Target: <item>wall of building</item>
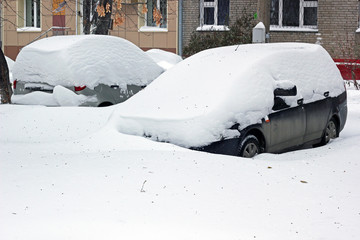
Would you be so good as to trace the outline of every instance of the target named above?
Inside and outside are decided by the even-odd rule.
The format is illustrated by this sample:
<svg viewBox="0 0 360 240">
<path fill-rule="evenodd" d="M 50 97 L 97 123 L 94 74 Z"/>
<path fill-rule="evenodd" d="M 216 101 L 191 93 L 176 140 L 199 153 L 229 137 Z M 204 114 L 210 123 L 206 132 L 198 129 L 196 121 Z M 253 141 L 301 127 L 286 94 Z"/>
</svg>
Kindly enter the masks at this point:
<svg viewBox="0 0 360 240">
<path fill-rule="evenodd" d="M 359 56 L 355 56 L 356 47 L 360 47 L 360 33 L 354 33 L 360 27 L 358 22 L 359 10 L 359 0 L 318 0 L 318 32 L 294 31 L 271 31 L 270 38 L 270 42 L 298 42 L 315 43 L 320 36 L 322 45 L 334 58 L 359 58 Z M 200 6 L 199 1 L 184 0 L 184 20 L 183 24 L 184 32 L 184 47 L 188 44 L 192 33 L 196 31 L 200 24 Z M 244 9 L 251 14 L 255 14 L 257 10 L 257 0 L 230 0 L 230 25 L 239 16 L 241 15 Z"/>
<path fill-rule="evenodd" d="M 177 0 L 168 0 L 167 10 L 168 14 L 167 19 L 167 31 L 157 30 L 150 30 L 142 31 L 141 27 L 143 20 L 139 14 L 141 14 L 141 9 L 142 5 L 135 5 L 137 4 L 127 5 L 123 4 L 124 9 L 125 13 L 125 22 L 122 26 L 115 27 L 110 31 L 110 35 L 119 36 L 126 39 L 130 41 L 144 50 L 155 48 L 159 48 L 165 50 L 176 53 L 177 51 L 177 13 L 178 9 Z"/>
<path fill-rule="evenodd" d="M 360 33 L 355 33 L 358 27 L 358 19 L 359 9 L 358 11 L 359 4 L 358 0 L 318 0 L 318 33 L 310 32 L 290 32 L 286 31 L 282 32 L 281 31 L 271 32 L 271 42 L 286 42 L 291 41 L 300 42 L 315 43 L 318 37 L 321 37 L 321 45 L 331 54 L 333 58 L 356 58 L 355 54 L 356 46 L 360 46 Z"/>
<path fill-rule="evenodd" d="M 199 1 L 187 0 L 183 0 L 183 44 L 184 46 L 188 45 L 189 42 L 191 37 L 191 34 L 196 31 L 196 28 L 199 27 L 200 23 L 200 6 Z"/>
<path fill-rule="evenodd" d="M 19 5 L 16 0 L 8 0 L 3 2 L 3 6 L 4 18 L 7 21 L 3 21 L 3 44 L 4 54 L 14 60 L 22 47 L 23 47 L 39 37 L 43 33 L 44 33 L 53 26 L 53 0 L 42 0 L 40 9 L 41 15 L 40 22 L 41 26 L 40 30 L 29 29 L 21 28 L 23 19 L 19 14 Z M 66 16 L 64 19 L 65 21 L 64 25 L 70 28 L 65 31 L 70 35 L 75 33 L 75 3 L 76 2 L 72 1 L 67 2 L 68 6 L 63 11 Z M 44 37 L 53 35 L 53 31 L 49 31 Z M 56 19 L 59 21 L 59 18 Z"/>
<path fill-rule="evenodd" d="M 200 1 L 184 0 L 183 3 L 184 10 L 183 19 L 183 35 L 184 47 L 189 43 L 192 33 L 196 32 L 196 30 L 200 25 Z M 235 22 L 237 18 L 238 18 L 245 12 L 252 14 L 256 14 L 257 4 L 257 0 L 241 0 L 243 1 L 235 0 L 230 0 L 229 6 L 230 10 L 229 15 L 230 25 Z"/>
</svg>

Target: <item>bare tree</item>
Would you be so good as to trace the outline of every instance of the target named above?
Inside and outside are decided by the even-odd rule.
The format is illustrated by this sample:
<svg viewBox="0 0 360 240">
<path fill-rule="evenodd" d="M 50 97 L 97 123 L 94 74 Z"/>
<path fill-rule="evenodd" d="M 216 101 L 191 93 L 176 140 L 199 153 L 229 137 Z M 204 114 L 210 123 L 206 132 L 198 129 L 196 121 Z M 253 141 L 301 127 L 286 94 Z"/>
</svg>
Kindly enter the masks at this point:
<svg viewBox="0 0 360 240">
<path fill-rule="evenodd" d="M 1 48 L 0 49 L 0 91 L 1 103 L 3 104 L 7 103 L 11 103 L 11 100 L 12 90 L 9 78 L 9 71 L 7 63 L 3 52 Z"/>
</svg>

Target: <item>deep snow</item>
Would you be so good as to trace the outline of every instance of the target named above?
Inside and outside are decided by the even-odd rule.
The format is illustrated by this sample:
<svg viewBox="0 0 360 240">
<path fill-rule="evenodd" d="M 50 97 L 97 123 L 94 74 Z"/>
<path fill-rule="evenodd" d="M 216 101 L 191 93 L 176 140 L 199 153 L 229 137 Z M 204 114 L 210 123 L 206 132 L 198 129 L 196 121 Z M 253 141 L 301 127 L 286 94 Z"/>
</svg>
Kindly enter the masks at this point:
<svg viewBox="0 0 360 240">
<path fill-rule="evenodd" d="M 360 161 L 358 157 L 358 143 L 360 139 L 360 91 L 348 90 L 348 121 L 340 137 L 323 147 L 296 151 L 283 154 L 262 154 L 252 159 L 224 156 L 192 151 L 169 144 L 154 142 L 144 138 L 120 134 L 107 120 L 115 107 L 101 108 L 52 107 L 9 105 L 0 105 L 0 240 L 24 239 L 28 240 L 85 239 L 188 239 L 222 239 L 275 239 L 322 239 L 331 240 L 360 238 L 360 189 L 358 185 L 360 178 Z"/>
</svg>

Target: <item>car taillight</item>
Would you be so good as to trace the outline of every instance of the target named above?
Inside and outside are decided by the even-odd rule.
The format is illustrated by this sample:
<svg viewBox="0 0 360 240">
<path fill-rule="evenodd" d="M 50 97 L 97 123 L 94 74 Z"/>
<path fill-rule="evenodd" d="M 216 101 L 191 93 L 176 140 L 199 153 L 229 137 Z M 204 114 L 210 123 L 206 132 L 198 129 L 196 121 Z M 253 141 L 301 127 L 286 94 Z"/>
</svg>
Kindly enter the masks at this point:
<svg viewBox="0 0 360 240">
<path fill-rule="evenodd" d="M 85 86 L 75 86 L 74 89 L 76 91 L 81 91 L 85 89 L 87 87 Z"/>
<path fill-rule="evenodd" d="M 16 89 L 17 84 L 17 80 L 14 80 L 13 83 L 13 88 Z"/>
</svg>

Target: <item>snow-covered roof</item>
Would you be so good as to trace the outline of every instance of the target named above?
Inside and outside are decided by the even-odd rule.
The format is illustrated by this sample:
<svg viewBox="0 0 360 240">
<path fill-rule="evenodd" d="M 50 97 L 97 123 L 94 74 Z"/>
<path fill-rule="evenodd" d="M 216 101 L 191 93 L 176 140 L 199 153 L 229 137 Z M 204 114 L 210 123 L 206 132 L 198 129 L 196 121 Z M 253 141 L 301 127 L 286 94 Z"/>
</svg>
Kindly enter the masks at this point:
<svg viewBox="0 0 360 240">
<path fill-rule="evenodd" d="M 53 85 L 74 86 L 81 86 L 85 85 L 91 89 L 101 83 L 109 85 L 119 85 L 124 87 L 128 84 L 142 85 L 146 85 L 162 73 L 163 69 L 159 66 L 139 48 L 127 40 L 118 37 L 98 35 L 80 35 L 76 36 L 59 36 L 42 39 L 27 46 L 22 49 L 17 58 L 13 70 L 14 79 L 29 82 L 44 82 Z"/>
<path fill-rule="evenodd" d="M 157 140 L 171 142 L 183 146 L 201 146 L 219 140 L 223 137 L 234 137 L 240 133 L 236 130 L 228 130 L 235 123 L 239 123 L 241 128 L 258 122 L 272 111 L 274 99 L 273 91 L 277 86 L 286 84 L 290 81 L 298 87 L 298 94 L 291 105 L 295 107 L 297 99 L 303 98 L 306 103 L 324 98 L 324 92 L 329 91 L 331 96 L 336 96 L 344 91 L 344 85 L 340 74 L 329 54 L 319 45 L 295 43 L 278 43 L 276 44 L 255 44 L 225 47 L 207 50 L 199 53 L 181 62 L 160 76 L 143 91 L 119 106 L 111 120 L 116 124 L 119 131 L 129 134 L 150 136 Z"/>
</svg>

